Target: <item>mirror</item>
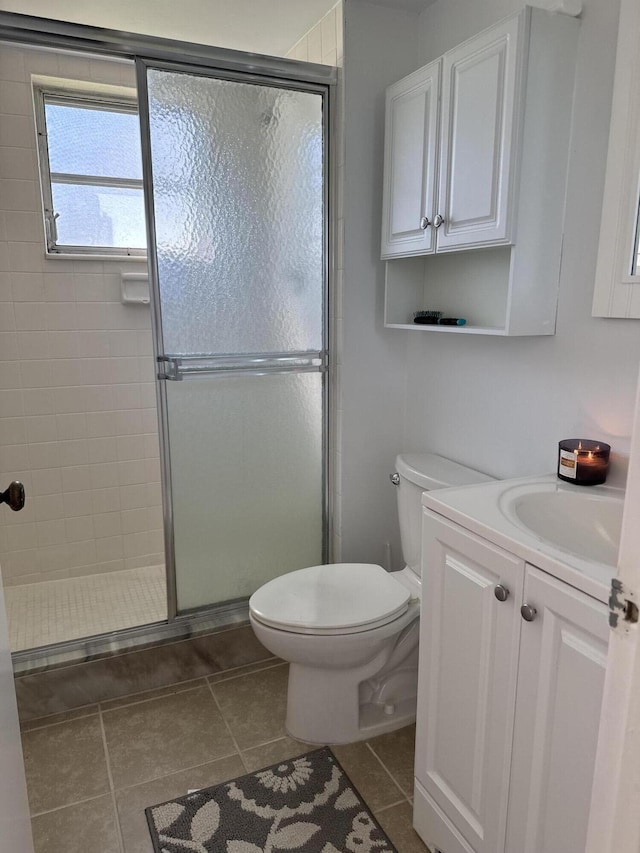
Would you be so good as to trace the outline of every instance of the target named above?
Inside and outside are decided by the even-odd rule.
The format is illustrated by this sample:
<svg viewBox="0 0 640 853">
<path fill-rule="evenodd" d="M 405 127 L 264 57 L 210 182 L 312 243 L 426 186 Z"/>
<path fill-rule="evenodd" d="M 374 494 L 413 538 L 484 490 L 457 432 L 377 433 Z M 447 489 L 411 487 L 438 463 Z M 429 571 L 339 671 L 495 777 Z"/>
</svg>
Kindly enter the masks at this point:
<svg viewBox="0 0 640 853">
<path fill-rule="evenodd" d="M 640 52 L 637 48 L 640 38 L 640 3 L 636 0 L 622 0 L 613 99 L 611 125 L 594 297 L 592 315 L 599 317 L 640 318 Z"/>
</svg>

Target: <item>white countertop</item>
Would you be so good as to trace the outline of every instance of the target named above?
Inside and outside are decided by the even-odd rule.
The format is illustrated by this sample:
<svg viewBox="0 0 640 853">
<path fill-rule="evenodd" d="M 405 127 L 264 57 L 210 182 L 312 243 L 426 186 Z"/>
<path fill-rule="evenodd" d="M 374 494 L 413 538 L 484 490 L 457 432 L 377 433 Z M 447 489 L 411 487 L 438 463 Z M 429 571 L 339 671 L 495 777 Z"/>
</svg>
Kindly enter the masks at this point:
<svg viewBox="0 0 640 853">
<path fill-rule="evenodd" d="M 608 602 L 611 580 L 617 570 L 615 566 L 583 558 L 543 539 L 524 526 L 508 509 L 513 495 L 528 492 L 578 492 L 585 496 L 601 496 L 624 501 L 624 490 L 608 486 L 579 486 L 559 480 L 555 474 L 541 476 L 491 482 L 476 485 L 425 492 L 421 500 L 426 508 L 456 523 L 496 545 L 603 602 Z"/>
</svg>

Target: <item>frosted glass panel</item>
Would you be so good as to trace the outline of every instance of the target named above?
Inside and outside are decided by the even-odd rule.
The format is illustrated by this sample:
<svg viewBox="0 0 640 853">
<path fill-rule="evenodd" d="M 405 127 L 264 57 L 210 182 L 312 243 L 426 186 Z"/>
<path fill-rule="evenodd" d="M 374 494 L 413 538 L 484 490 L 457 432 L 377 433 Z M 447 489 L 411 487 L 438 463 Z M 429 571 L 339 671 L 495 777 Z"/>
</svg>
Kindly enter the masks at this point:
<svg viewBox="0 0 640 853">
<path fill-rule="evenodd" d="M 323 264 L 323 160 L 322 97 L 317 94 L 150 69 L 148 79 L 155 225 L 165 353 L 247 353 L 322 350 Z"/>
<path fill-rule="evenodd" d="M 322 374 L 316 373 L 205 378 L 166 383 L 171 454 L 178 611 L 249 596 L 264 582 L 290 571 L 322 562 Z"/>
</svg>

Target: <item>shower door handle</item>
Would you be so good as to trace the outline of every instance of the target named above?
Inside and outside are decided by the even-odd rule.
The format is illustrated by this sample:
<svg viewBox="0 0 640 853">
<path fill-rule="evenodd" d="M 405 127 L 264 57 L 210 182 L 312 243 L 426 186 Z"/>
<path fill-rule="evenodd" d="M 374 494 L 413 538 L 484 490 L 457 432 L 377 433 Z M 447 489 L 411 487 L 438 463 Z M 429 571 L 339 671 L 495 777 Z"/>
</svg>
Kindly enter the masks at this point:
<svg viewBox="0 0 640 853">
<path fill-rule="evenodd" d="M 25 504 L 25 490 L 23 484 L 18 481 L 13 481 L 5 491 L 0 493 L 0 503 L 6 503 L 14 511 L 19 511 L 23 509 Z"/>
</svg>

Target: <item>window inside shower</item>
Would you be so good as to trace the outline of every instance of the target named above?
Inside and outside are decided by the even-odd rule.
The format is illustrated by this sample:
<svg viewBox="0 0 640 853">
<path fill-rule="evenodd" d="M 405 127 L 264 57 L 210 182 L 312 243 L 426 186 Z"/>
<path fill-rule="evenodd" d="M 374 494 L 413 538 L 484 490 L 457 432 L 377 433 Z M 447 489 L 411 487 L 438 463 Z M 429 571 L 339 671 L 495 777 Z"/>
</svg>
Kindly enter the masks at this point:
<svg viewBox="0 0 640 853">
<path fill-rule="evenodd" d="M 2 481 L 21 480 L 26 487 L 26 507 L 20 512 L 0 512 L 0 555 L 13 651 L 53 645 L 167 619 L 163 521 L 156 394 L 150 306 L 122 301 L 122 275 L 146 275 L 140 148 L 134 63 L 3 44 L 0 158 L 7 176 L 0 202 L 5 240 L 0 313 L 0 474 Z M 43 202 L 57 214 L 58 245 L 54 245 L 51 217 L 43 222 Z M 45 256 L 45 236 L 50 250 L 65 248 L 65 256 Z M 139 259 L 127 258 L 131 244 L 138 249 Z M 108 235 L 127 235 L 122 247 Z M 88 247 L 94 253 L 78 257 Z"/>
<path fill-rule="evenodd" d="M 102 87 L 97 91 L 71 84 L 58 88 L 53 82 L 34 87 L 34 101 L 47 247 L 49 253 L 125 256 L 146 255 L 146 235 L 139 122 L 135 92 L 123 87 Z"/>
</svg>

